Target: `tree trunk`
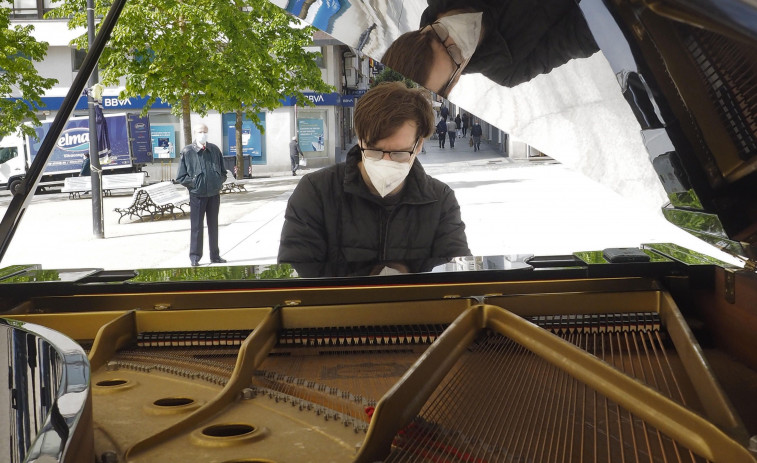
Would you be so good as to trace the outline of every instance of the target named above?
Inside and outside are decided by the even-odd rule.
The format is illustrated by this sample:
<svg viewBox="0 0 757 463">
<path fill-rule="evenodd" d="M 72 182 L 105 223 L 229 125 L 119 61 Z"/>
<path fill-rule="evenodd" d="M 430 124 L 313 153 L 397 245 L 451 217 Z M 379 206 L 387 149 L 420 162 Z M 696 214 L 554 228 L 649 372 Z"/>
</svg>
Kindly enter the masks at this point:
<svg viewBox="0 0 757 463">
<path fill-rule="evenodd" d="M 242 120 L 243 114 L 241 109 L 236 111 L 235 135 L 236 141 L 236 160 L 237 172 L 236 179 L 243 179 L 246 173 L 244 169 L 244 161 L 242 139 Z"/>
<path fill-rule="evenodd" d="M 188 145 L 192 143 L 192 135 L 190 103 L 190 95 L 187 93 L 182 96 L 181 107 L 182 105 L 182 118 L 184 137 L 184 146 Z"/>
</svg>

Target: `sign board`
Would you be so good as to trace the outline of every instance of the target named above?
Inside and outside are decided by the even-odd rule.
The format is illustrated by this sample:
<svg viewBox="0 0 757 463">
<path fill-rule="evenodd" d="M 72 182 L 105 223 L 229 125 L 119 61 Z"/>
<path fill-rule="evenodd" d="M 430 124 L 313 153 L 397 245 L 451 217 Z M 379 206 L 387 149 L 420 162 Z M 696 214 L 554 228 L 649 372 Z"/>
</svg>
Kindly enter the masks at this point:
<svg viewBox="0 0 757 463">
<path fill-rule="evenodd" d="M 152 161 L 152 154 L 153 150 L 151 140 L 151 125 L 148 116 L 131 115 L 127 115 L 129 126 L 130 139 L 132 154 L 132 159 L 135 164 L 145 164 Z"/>
<path fill-rule="evenodd" d="M 176 157 L 175 138 L 175 130 L 173 125 L 152 125 L 150 129 L 151 135 L 151 143 L 153 155 L 154 158 L 167 159 L 172 159 Z"/>
<path fill-rule="evenodd" d="M 262 151 L 261 134 L 253 122 L 249 121 L 242 121 L 242 152 L 243 156 L 260 157 L 262 156 Z M 237 156 L 236 135 L 236 129 L 234 123 L 227 127 L 227 131 L 229 144 L 229 152 L 224 154 L 228 156 Z"/>
<path fill-rule="evenodd" d="M 324 121 L 321 119 L 298 119 L 298 138 L 300 149 L 303 151 L 313 151 L 320 152 L 324 151 L 325 142 Z"/>
</svg>

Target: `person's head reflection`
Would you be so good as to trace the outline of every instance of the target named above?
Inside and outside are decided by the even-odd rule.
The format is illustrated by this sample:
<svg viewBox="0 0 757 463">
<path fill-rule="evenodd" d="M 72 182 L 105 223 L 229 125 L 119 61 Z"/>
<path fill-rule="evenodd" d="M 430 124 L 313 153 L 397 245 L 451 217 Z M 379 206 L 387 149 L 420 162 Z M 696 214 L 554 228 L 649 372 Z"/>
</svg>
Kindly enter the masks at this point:
<svg viewBox="0 0 757 463">
<path fill-rule="evenodd" d="M 531 1 L 513 0 L 428 0 L 429 7 L 422 14 L 419 30 L 408 32 L 399 37 L 387 50 L 381 60 L 383 64 L 441 95 L 446 97 L 463 73 L 481 73 L 499 85 L 512 87 L 548 72 L 574 58 L 585 58 L 596 52 L 598 47 L 575 0 L 545 0 L 536 8 Z"/>
<path fill-rule="evenodd" d="M 399 37 L 381 58 L 383 63 L 436 93 L 446 97 L 457 82 L 481 40 L 481 12 L 466 12 L 462 10 L 454 10 L 440 15 L 439 19 L 419 30 L 406 33 Z M 411 55 L 415 59 L 407 59 Z"/>
</svg>

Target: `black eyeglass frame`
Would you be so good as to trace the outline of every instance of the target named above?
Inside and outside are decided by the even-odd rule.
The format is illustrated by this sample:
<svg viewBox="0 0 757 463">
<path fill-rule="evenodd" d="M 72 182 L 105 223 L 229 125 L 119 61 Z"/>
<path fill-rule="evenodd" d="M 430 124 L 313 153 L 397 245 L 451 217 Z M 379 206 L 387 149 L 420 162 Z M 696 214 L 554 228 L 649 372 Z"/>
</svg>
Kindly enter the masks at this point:
<svg viewBox="0 0 757 463">
<path fill-rule="evenodd" d="M 379 160 L 383 159 L 384 155 L 388 154 L 391 160 L 395 162 L 409 162 L 412 157 L 415 153 L 421 138 L 418 136 L 411 151 L 390 151 L 374 149 L 368 149 L 358 145 L 361 152 L 367 159 Z M 399 157 L 401 159 L 395 159 L 395 157 Z M 371 155 L 367 154 L 369 151 Z M 380 155 L 376 154 L 380 152 Z"/>
<path fill-rule="evenodd" d="M 448 45 L 450 46 L 445 45 L 445 41 L 449 38 L 449 32 L 446 26 L 438 22 L 434 22 L 430 26 L 456 66 L 456 69 L 450 78 L 442 89 L 438 94 L 446 98 L 452 84 L 461 74 L 467 64 L 468 60 L 463 59 L 462 51 L 460 49 L 456 44 Z"/>
</svg>

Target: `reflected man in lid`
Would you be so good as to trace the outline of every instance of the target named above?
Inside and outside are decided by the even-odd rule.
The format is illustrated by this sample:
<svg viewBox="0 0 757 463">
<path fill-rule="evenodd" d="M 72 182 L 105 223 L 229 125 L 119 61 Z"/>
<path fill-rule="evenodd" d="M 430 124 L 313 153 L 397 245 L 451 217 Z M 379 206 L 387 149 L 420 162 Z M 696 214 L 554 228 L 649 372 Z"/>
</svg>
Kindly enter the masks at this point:
<svg viewBox="0 0 757 463">
<path fill-rule="evenodd" d="M 470 255 L 459 205 L 450 187 L 426 174 L 417 157 L 425 140 L 434 131 L 434 118 L 428 94 L 424 89 L 410 89 L 400 82 L 379 84 L 358 100 L 355 109 L 354 124 L 359 143 L 348 152 L 346 161 L 303 176 L 288 202 L 278 255 L 279 262 L 292 263 L 407 261 Z"/>
<path fill-rule="evenodd" d="M 429 6 L 422 14 L 420 29 L 403 34 L 389 47 L 381 59 L 382 63 L 440 95 L 447 97 L 463 73 L 481 73 L 501 86 L 512 87 L 548 72 L 574 58 L 585 58 L 599 51 L 576 0 L 546 0 L 536 5 L 532 1 L 512 0 L 428 0 Z"/>
</svg>

